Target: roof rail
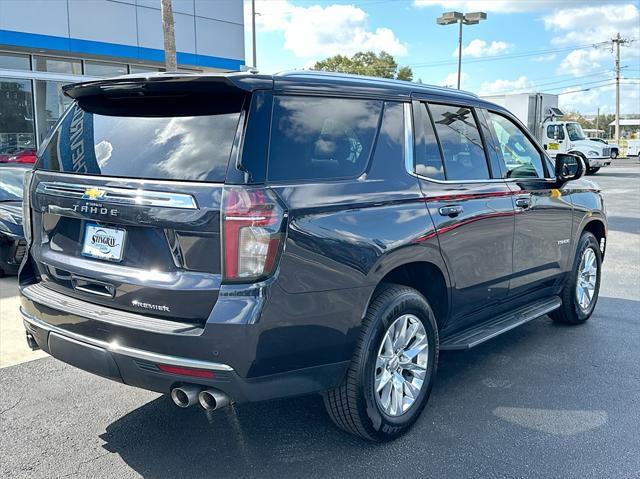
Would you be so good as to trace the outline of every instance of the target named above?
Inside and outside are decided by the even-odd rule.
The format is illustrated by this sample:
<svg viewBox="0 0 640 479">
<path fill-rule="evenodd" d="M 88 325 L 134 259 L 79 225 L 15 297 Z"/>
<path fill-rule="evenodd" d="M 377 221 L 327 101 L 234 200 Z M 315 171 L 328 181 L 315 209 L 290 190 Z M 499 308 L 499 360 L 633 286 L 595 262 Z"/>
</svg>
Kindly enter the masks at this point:
<svg viewBox="0 0 640 479">
<path fill-rule="evenodd" d="M 477 94 L 471 92 L 433 85 L 418 83 L 410 81 L 345 73 L 316 70 L 292 70 L 277 73 L 273 77 L 307 77 L 311 78 L 324 77 L 331 79 L 335 79 L 350 80 L 356 82 L 385 85 L 391 85 L 400 86 L 418 91 L 423 90 L 426 92 L 438 92 L 450 94 L 457 94 L 474 98 L 478 98 Z"/>
</svg>

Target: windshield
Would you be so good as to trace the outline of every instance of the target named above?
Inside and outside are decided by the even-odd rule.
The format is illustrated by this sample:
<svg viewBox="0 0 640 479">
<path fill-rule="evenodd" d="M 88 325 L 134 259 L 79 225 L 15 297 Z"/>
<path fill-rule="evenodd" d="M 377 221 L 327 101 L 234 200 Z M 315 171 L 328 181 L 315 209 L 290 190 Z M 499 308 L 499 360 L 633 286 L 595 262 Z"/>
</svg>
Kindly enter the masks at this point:
<svg viewBox="0 0 640 479">
<path fill-rule="evenodd" d="M 6 168 L 2 167 L 0 170 L 0 201 L 22 201 L 23 182 L 25 174 L 28 169 L 26 168 Z"/>
<path fill-rule="evenodd" d="M 566 126 L 569 138 L 572 141 L 582 140 L 587 139 L 579 123 L 567 123 Z"/>
</svg>

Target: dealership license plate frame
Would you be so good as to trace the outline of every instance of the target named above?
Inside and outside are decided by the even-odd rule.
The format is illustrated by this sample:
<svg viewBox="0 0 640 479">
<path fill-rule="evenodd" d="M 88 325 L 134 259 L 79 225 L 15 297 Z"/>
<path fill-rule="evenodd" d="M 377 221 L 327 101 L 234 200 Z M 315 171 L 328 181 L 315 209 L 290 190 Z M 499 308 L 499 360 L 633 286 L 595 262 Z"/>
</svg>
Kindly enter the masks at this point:
<svg viewBox="0 0 640 479">
<path fill-rule="evenodd" d="M 127 233 L 125 229 L 102 225 L 98 223 L 85 223 L 81 255 L 89 258 L 112 262 L 121 262 L 123 258 Z M 102 230 L 115 236 L 120 241 L 110 251 L 106 252 L 101 251 L 90 243 L 92 236 L 100 230 Z"/>
</svg>

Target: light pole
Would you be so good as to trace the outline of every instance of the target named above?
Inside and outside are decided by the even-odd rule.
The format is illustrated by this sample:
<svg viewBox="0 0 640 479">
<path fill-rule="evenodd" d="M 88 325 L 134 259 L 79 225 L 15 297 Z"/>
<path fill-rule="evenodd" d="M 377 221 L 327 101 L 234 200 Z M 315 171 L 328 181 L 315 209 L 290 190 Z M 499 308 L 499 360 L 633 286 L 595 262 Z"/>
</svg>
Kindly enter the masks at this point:
<svg viewBox="0 0 640 479">
<path fill-rule="evenodd" d="M 256 23 L 255 19 L 256 15 L 255 6 L 255 0 L 251 0 L 252 16 L 252 44 L 253 64 L 253 68 L 257 70 L 257 62 L 256 41 Z"/>
<path fill-rule="evenodd" d="M 465 14 L 458 12 L 446 12 L 437 18 L 437 25 L 448 25 L 456 23 L 459 23 L 458 59 L 458 71 L 457 88 L 460 89 L 461 85 L 461 68 L 462 46 L 462 30 L 463 24 L 468 25 L 474 25 L 487 18 L 487 14 L 484 12 L 474 12 Z"/>
</svg>

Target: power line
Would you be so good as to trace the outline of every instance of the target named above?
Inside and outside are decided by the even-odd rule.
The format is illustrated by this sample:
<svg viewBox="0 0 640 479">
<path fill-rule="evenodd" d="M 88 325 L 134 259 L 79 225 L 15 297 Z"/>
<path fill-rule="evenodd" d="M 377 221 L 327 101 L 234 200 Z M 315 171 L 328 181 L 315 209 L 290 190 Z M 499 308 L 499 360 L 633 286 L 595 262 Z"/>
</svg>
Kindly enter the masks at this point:
<svg viewBox="0 0 640 479">
<path fill-rule="evenodd" d="M 612 81 L 608 83 L 603 85 L 595 86 L 588 88 L 574 90 L 563 92 L 557 94 L 558 96 L 575 93 L 589 91 L 595 89 L 603 88 L 609 86 L 614 85 L 616 81 Z"/>
<path fill-rule="evenodd" d="M 588 91 L 595 89 L 611 86 L 616 84 L 616 80 L 612 80 L 605 84 L 582 89 L 574 90 L 559 93 L 555 94 L 559 96 L 564 95 L 572 93 Z M 626 80 L 632 80 L 632 82 L 630 83 L 625 83 L 628 84 L 636 84 L 640 85 L 640 78 L 631 78 Z"/>
<path fill-rule="evenodd" d="M 550 85 L 561 83 L 569 82 L 584 78 L 596 77 L 604 75 L 608 73 L 612 73 L 612 70 L 603 70 L 605 71 L 598 72 L 577 76 L 573 76 L 573 77 L 562 80 L 551 81 L 551 82 L 538 83 L 539 80 L 530 80 L 535 87 L 545 86 Z"/>
<path fill-rule="evenodd" d="M 571 85 L 567 85 L 556 87 L 549 88 L 545 89 L 545 93 L 546 92 L 557 90 L 561 90 L 566 88 L 577 87 L 583 87 L 587 85 L 593 85 L 613 81 L 612 77 L 611 79 L 599 80 L 588 82 L 584 82 L 578 83 Z"/>
<path fill-rule="evenodd" d="M 526 57 L 568 51 L 577 50 L 587 48 L 592 48 L 609 42 L 599 42 L 590 44 L 578 45 L 554 49 L 539 50 L 508 54 L 485 56 L 486 57 L 474 58 L 465 60 L 465 63 L 476 63 Z M 442 66 L 457 63 L 457 60 L 441 60 L 439 61 L 409 64 L 407 66 L 419 68 L 433 66 Z"/>
</svg>

